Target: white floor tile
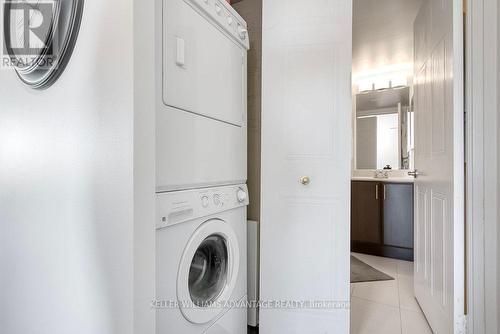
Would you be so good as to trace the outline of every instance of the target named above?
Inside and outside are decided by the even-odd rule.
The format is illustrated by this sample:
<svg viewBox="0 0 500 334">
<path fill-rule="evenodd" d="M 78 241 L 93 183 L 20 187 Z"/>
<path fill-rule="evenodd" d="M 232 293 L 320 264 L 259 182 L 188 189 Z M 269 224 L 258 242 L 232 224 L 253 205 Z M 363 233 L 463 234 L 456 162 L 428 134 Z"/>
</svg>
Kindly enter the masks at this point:
<svg viewBox="0 0 500 334">
<path fill-rule="evenodd" d="M 412 312 L 414 311 L 401 310 L 402 334 L 433 334 L 425 318 L 421 312 Z"/>
<path fill-rule="evenodd" d="M 351 301 L 351 334 L 401 334 L 401 326 L 399 309 L 395 307 L 379 304 L 353 297 Z"/>
<path fill-rule="evenodd" d="M 369 333 L 374 334 L 382 333 L 417 334 L 433 334 L 419 306 L 414 297 L 413 286 L 413 263 L 404 261 L 356 253 L 352 253 L 356 257 L 377 269 L 395 278 L 395 280 L 387 281 L 351 283 L 351 334 Z"/>
<path fill-rule="evenodd" d="M 353 297 L 356 297 L 374 302 L 395 307 L 399 307 L 398 289 L 397 280 L 391 280 L 389 281 L 366 282 L 358 283 L 354 283 L 355 289 L 353 293 Z"/>
<path fill-rule="evenodd" d="M 400 276 L 398 280 L 400 307 L 402 309 L 420 312 L 420 308 L 414 296 L 413 282 L 413 278 L 411 277 Z"/>
<path fill-rule="evenodd" d="M 398 276 L 411 277 L 413 277 L 414 271 L 413 266 L 413 262 L 403 261 L 398 261 L 397 264 Z"/>
</svg>

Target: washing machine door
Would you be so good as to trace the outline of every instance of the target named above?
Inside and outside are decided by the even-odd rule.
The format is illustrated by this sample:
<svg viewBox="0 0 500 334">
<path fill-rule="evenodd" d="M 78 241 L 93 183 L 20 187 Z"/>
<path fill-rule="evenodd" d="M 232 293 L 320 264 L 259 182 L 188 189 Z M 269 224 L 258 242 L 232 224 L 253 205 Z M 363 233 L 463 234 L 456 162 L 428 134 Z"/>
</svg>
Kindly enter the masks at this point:
<svg viewBox="0 0 500 334">
<path fill-rule="evenodd" d="M 239 250 L 237 238 L 230 224 L 218 219 L 213 219 L 204 223 L 198 228 L 190 239 L 185 249 L 180 263 L 177 282 L 177 295 L 180 309 L 185 318 L 190 322 L 199 324 L 209 322 L 217 318 L 220 313 L 231 306 L 229 302 L 237 280 L 239 265 Z"/>
</svg>

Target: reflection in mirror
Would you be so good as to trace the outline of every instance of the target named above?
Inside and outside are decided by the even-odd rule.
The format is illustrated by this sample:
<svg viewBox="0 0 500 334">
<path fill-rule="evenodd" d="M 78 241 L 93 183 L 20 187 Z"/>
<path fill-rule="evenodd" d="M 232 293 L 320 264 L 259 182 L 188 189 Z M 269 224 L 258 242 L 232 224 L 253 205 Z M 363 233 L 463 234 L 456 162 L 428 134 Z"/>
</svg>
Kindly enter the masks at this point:
<svg viewBox="0 0 500 334">
<path fill-rule="evenodd" d="M 413 150 L 413 114 L 410 99 L 410 90 L 408 86 L 395 88 L 365 92 L 356 95 L 356 122 L 355 126 L 356 136 L 355 155 L 357 169 L 411 169 Z"/>
</svg>

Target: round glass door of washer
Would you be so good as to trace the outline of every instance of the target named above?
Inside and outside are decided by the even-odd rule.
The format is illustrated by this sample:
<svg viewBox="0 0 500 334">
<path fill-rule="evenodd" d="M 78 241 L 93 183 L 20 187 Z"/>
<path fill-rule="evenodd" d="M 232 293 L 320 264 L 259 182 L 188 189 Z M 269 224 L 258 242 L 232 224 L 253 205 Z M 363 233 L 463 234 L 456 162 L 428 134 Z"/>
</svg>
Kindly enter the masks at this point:
<svg viewBox="0 0 500 334">
<path fill-rule="evenodd" d="M 239 250 L 236 236 L 230 225 L 221 220 L 213 219 L 204 223 L 198 228 L 190 239 L 184 251 L 179 268 L 177 287 L 177 292 L 180 308 L 184 316 L 193 323 L 206 323 L 216 318 L 225 307 L 224 303 L 229 301 L 237 279 L 239 266 Z"/>
<path fill-rule="evenodd" d="M 226 241 L 222 236 L 215 234 L 205 238 L 196 251 L 192 260 L 189 275 L 189 290 L 191 299 L 195 305 L 200 307 L 207 306 L 214 302 L 221 293 L 225 286 L 227 281 L 227 275 L 228 255 Z"/>
</svg>

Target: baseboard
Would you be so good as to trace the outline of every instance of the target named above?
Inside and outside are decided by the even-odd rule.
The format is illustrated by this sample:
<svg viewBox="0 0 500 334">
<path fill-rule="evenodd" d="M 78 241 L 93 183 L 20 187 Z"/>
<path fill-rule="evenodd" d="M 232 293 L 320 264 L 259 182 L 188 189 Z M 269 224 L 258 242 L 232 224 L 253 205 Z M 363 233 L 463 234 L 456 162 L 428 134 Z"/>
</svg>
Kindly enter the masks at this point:
<svg viewBox="0 0 500 334">
<path fill-rule="evenodd" d="M 413 249 L 397 247 L 385 245 L 370 243 L 355 241 L 351 241 L 351 251 L 361 253 L 397 259 L 408 261 L 414 261 L 414 254 Z"/>
</svg>

